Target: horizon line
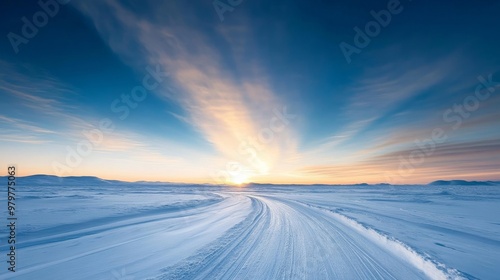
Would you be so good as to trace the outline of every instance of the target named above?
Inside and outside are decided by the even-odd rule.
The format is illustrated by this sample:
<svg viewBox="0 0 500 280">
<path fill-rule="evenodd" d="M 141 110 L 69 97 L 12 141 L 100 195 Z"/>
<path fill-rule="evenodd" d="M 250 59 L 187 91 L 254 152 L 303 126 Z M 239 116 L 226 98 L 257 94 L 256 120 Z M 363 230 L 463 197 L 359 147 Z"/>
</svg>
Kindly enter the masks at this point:
<svg viewBox="0 0 500 280">
<path fill-rule="evenodd" d="M 268 183 L 248 182 L 240 184 L 218 183 L 198 183 L 163 181 L 152 181 L 144 180 L 134 181 L 130 181 L 115 179 L 107 179 L 96 176 L 90 175 L 77 175 L 61 176 L 49 174 L 32 174 L 30 175 L 20 176 L 16 176 L 16 178 L 21 178 L 37 176 L 47 176 L 59 178 L 74 178 L 89 177 L 96 178 L 101 180 L 110 181 L 116 181 L 126 183 L 155 183 L 178 184 L 207 185 L 211 185 L 218 186 L 216 185 L 229 186 L 266 185 L 293 186 L 311 186 L 315 185 L 326 186 L 348 186 L 371 185 L 385 185 L 398 186 L 421 185 L 428 185 L 435 182 L 443 181 L 447 182 L 452 181 L 464 181 L 468 183 L 478 182 L 481 183 L 489 183 L 487 182 L 499 183 L 500 179 L 488 180 L 475 180 L 453 179 L 446 180 L 442 179 L 435 180 L 424 184 L 419 183 L 397 184 L 393 184 L 385 182 L 374 183 L 370 183 L 362 182 L 345 184 L 333 183 L 307 183 L 303 184 L 291 183 Z M 8 173 L 7 175 L 3 175 L 0 177 L 9 177 Z"/>
</svg>

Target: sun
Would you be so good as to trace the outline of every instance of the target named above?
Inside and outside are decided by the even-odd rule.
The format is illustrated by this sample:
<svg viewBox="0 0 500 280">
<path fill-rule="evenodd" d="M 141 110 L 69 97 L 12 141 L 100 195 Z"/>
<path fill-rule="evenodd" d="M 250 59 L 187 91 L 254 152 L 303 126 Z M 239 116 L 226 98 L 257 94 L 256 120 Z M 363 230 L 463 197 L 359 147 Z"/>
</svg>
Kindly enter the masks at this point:
<svg viewBox="0 0 500 280">
<path fill-rule="evenodd" d="M 240 173 L 232 175 L 230 180 L 232 184 L 240 186 L 243 184 L 247 183 L 249 179 L 249 176 L 245 174 Z"/>
</svg>

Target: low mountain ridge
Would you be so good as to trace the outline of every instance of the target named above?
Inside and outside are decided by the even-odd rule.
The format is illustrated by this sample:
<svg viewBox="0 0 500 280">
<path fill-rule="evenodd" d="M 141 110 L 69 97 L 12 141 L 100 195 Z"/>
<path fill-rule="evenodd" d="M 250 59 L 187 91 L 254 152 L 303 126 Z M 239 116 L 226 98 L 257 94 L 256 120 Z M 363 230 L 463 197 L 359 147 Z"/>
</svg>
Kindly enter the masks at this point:
<svg viewBox="0 0 500 280">
<path fill-rule="evenodd" d="M 105 180 L 97 177 L 91 176 L 76 176 L 60 177 L 52 175 L 47 175 L 40 174 L 36 175 L 33 175 L 21 177 L 16 177 L 17 184 L 28 185 L 53 186 L 54 185 L 72 185 L 70 186 L 79 185 L 109 185 L 115 183 L 129 183 L 113 180 Z M 6 179 L 9 177 L 5 176 L 1 179 Z"/>
<path fill-rule="evenodd" d="M 489 186 L 496 185 L 500 185 L 500 181 L 476 181 L 456 180 L 438 180 L 428 184 L 428 185 L 437 186 L 459 185 L 464 186 L 472 185 L 476 186 L 480 185 Z"/>
</svg>

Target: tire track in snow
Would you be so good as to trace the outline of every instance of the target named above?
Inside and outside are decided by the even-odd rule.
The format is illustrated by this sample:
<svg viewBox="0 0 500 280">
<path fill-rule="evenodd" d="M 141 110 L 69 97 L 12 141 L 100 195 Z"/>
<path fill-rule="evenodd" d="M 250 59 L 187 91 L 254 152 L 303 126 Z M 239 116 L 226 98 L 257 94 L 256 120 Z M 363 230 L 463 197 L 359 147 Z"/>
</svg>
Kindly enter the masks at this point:
<svg viewBox="0 0 500 280">
<path fill-rule="evenodd" d="M 25 255 L 30 257 L 24 259 L 16 273 L 9 275 L 9 279 L 109 279 L 111 272 L 109 265 L 102 265 L 102 260 L 116 259 L 121 258 L 121 263 L 126 266 L 129 273 L 144 275 L 149 273 L 148 277 L 160 274 L 159 263 L 175 263 L 175 255 L 182 255 L 187 256 L 198 248 L 222 235 L 226 226 L 236 224 L 246 216 L 250 209 L 250 204 L 243 196 L 228 196 L 223 199 L 208 204 L 202 203 L 195 207 L 187 207 L 170 211 L 163 210 L 158 214 L 156 210 L 146 216 L 121 219 L 117 222 L 106 225 L 97 225 L 81 231 L 71 231 L 67 233 L 60 233 L 42 241 L 35 239 L 24 241 L 19 255 Z M 78 267 L 81 271 L 77 274 L 66 267 Z M 133 267 L 135 263 L 146 261 L 139 266 L 139 270 Z M 154 244 L 151 240 L 162 240 L 163 242 Z M 190 224 L 182 222 L 186 219 L 191 220 Z M 6 279 L 4 274 L 0 274 L 0 279 Z M 138 279 L 143 279 L 147 277 L 137 275 Z M 162 253 L 167 251 L 172 252 L 170 255 Z M 30 256 L 43 256 L 43 259 Z M 52 251 L 60 252 L 52 255 Z M 191 242 L 181 242 L 187 240 Z"/>
<path fill-rule="evenodd" d="M 305 203 L 294 201 L 296 203 L 304 205 L 324 211 L 333 217 L 337 221 L 351 228 L 364 236 L 365 238 L 370 240 L 374 243 L 397 256 L 405 260 L 424 273 L 431 279 L 466 279 L 456 270 L 448 267 L 427 257 L 421 255 L 404 243 L 379 232 L 373 229 L 358 223 L 357 221 L 339 213 L 331 210 Z"/>
<path fill-rule="evenodd" d="M 337 220 L 351 227 L 372 241 L 392 252 L 396 255 L 404 259 L 422 271 L 428 276 L 433 279 L 464 279 L 456 270 L 448 268 L 443 264 L 431 260 L 419 254 L 408 246 L 400 241 L 393 239 L 378 232 L 370 228 L 364 226 L 352 219 L 338 213 L 332 213 Z"/>
<path fill-rule="evenodd" d="M 453 274 L 453 270 L 445 270 L 437 264 L 421 256 L 402 243 L 379 234 L 344 216 L 297 202 L 280 198 L 255 194 L 246 194 L 252 202 L 252 212 L 242 222 L 230 229 L 220 238 L 205 247 L 190 257 L 173 266 L 164 269 L 164 274 L 156 279 L 304 279 L 442 279 L 459 278 L 459 274 Z"/>
<path fill-rule="evenodd" d="M 217 240 L 213 243 L 208 245 L 199 252 L 177 265 L 165 269 L 166 275 L 159 278 L 163 280 L 176 279 L 206 279 L 207 274 L 217 275 L 226 272 L 221 270 L 219 264 L 225 262 L 229 262 L 234 255 L 234 251 L 239 246 L 240 250 L 248 248 L 241 243 L 248 240 L 250 235 L 258 225 L 267 224 L 266 217 L 264 213 L 266 206 L 260 201 L 252 197 L 249 198 L 252 200 L 252 206 L 253 212 L 244 220 L 229 230 L 226 235 Z M 235 268 L 230 269 L 234 272 Z M 253 242 L 258 241 L 254 239 Z M 248 249 L 246 253 L 248 254 Z"/>
</svg>

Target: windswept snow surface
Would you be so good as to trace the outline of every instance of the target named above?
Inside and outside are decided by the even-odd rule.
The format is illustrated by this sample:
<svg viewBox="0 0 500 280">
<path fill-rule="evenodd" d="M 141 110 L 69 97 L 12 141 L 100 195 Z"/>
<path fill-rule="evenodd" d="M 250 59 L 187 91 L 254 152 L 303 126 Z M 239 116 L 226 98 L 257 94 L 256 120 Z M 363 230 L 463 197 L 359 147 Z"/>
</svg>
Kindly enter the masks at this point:
<svg viewBox="0 0 500 280">
<path fill-rule="evenodd" d="M 500 269 L 500 188 L 489 186 L 289 186 L 218 187 L 198 186 L 145 186 L 138 187 L 103 186 L 93 187 L 24 187 L 17 195 L 17 253 L 16 272 L 8 272 L 6 260 L 6 226 L 1 229 L 1 279 L 217 279 L 498 279 Z M 7 206 L 4 197 L 0 204 Z"/>
</svg>

